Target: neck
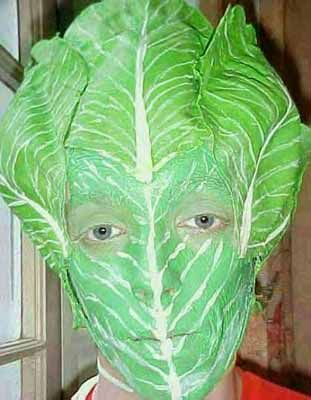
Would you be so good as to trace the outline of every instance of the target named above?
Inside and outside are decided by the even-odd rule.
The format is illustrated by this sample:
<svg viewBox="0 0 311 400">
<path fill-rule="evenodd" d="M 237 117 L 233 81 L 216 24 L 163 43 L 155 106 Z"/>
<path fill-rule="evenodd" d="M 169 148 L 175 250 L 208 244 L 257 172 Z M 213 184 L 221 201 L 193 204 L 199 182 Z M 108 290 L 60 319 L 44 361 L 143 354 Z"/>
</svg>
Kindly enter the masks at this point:
<svg viewBox="0 0 311 400">
<path fill-rule="evenodd" d="M 98 360 L 99 370 L 99 379 L 94 396 L 94 400 L 106 400 L 110 399 L 119 400 L 139 400 L 138 395 L 131 391 L 127 385 L 123 383 L 122 377 L 112 368 L 104 358 L 100 356 Z M 211 393 L 209 393 L 203 400 L 240 400 L 241 396 L 241 384 L 240 377 L 236 369 L 232 367 L 224 376 Z"/>
</svg>

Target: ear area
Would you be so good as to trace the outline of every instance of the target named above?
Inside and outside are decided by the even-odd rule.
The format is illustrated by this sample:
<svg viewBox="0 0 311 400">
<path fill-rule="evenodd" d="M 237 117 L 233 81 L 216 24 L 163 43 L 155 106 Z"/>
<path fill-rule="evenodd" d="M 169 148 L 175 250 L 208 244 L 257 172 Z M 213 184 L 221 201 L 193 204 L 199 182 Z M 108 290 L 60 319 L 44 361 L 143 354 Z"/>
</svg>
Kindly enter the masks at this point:
<svg viewBox="0 0 311 400">
<path fill-rule="evenodd" d="M 204 122 L 213 132 L 213 150 L 215 159 L 232 195 L 235 218 L 236 237 L 239 244 L 240 258 L 250 258 L 259 256 L 264 261 L 278 243 L 290 223 L 300 185 L 301 175 L 304 170 L 304 138 L 301 132 L 301 124 L 298 112 L 284 84 L 267 61 L 257 45 L 254 29 L 246 23 L 243 9 L 239 6 L 228 9 L 216 30 L 197 66 L 199 93 L 197 104 Z"/>
<path fill-rule="evenodd" d="M 25 78 L 0 124 L 0 193 L 14 214 L 18 216 L 22 223 L 22 229 L 27 233 L 51 268 L 59 273 L 68 254 L 68 243 L 64 217 L 66 171 L 63 143 L 68 131 L 80 97 L 87 84 L 87 69 L 84 59 L 63 40 L 58 37 L 51 40 L 39 42 L 32 50 L 32 54 L 35 64 L 26 71 Z"/>
</svg>

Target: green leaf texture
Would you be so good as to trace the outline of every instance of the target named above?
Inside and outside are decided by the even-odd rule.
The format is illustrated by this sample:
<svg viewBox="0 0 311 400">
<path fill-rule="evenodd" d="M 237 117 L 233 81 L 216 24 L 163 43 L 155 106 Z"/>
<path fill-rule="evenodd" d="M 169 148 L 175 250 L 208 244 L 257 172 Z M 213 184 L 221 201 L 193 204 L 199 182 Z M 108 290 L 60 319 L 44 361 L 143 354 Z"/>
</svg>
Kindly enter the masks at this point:
<svg viewBox="0 0 311 400">
<path fill-rule="evenodd" d="M 119 0 L 105 0 L 88 7 L 70 26 L 64 37 L 41 42 L 32 51 L 34 62 L 28 69 L 24 81 L 0 126 L 0 192 L 51 267 L 59 273 L 70 296 L 76 317 L 84 323 L 102 353 L 121 374 L 129 386 L 143 398 L 170 400 L 200 400 L 215 386 L 231 363 L 242 339 L 254 301 L 254 285 L 256 272 L 283 234 L 291 219 L 305 166 L 310 154 L 310 131 L 301 125 L 298 113 L 284 85 L 257 47 L 254 29 L 246 24 L 243 10 L 239 7 L 230 8 L 215 31 L 201 14 L 181 0 Z M 66 211 L 76 209 L 76 218 L 81 217 L 83 204 L 95 204 L 108 197 L 118 209 L 121 223 L 128 223 L 129 234 L 105 246 L 87 246 L 84 240 L 71 237 Z M 183 197 L 203 192 L 216 197 L 215 204 L 224 204 L 233 211 L 233 221 L 228 217 L 228 228 L 201 239 L 199 246 L 194 235 L 180 235 L 172 214 L 182 204 Z M 136 296 L 138 288 L 147 294 L 143 301 Z M 96 216 L 91 208 L 87 217 L 90 225 Z M 166 288 L 174 288 L 174 295 L 169 295 Z M 99 214 L 102 222 L 104 205 Z"/>
<path fill-rule="evenodd" d="M 198 129 L 198 117 L 192 115 L 191 108 L 196 94 L 193 79 L 193 66 L 196 60 L 204 52 L 204 46 L 212 31 L 211 26 L 198 11 L 179 0 L 161 1 L 152 0 L 120 1 L 116 12 L 115 1 L 107 0 L 90 7 L 72 24 L 65 36 L 66 40 L 81 51 L 90 68 L 90 81 L 81 101 L 78 114 L 73 123 L 65 146 L 96 150 L 108 157 L 119 161 L 140 180 L 151 181 L 153 171 L 156 171 L 177 154 L 178 150 L 195 144 L 206 131 Z"/>
<path fill-rule="evenodd" d="M 214 139 L 214 153 L 234 198 L 237 235 L 239 239 L 241 257 L 259 254 L 266 257 L 278 242 L 288 226 L 295 206 L 302 173 L 305 167 L 305 140 L 297 110 L 284 85 L 262 54 L 256 43 L 255 31 L 251 26 L 246 24 L 244 12 L 241 7 L 229 8 L 216 30 L 198 67 L 201 91 L 198 103 L 208 127 L 212 127 Z"/>
<path fill-rule="evenodd" d="M 32 54 L 35 64 L 27 73 L 24 80 L 0 125 L 0 192 L 13 211 L 21 220 L 23 224 L 23 228 L 29 235 L 51 267 L 57 270 L 63 266 L 63 260 L 68 256 L 68 242 L 64 228 L 64 211 L 66 172 L 63 144 L 64 138 L 68 131 L 77 104 L 87 82 L 87 73 L 84 60 L 62 39 L 56 38 L 49 42 L 43 41 L 34 48 Z"/>
<path fill-rule="evenodd" d="M 203 399 L 221 378 L 230 365 L 241 342 L 254 300 L 255 271 L 252 265 L 240 258 L 233 237 L 233 227 L 211 234 L 201 235 L 200 243 L 190 231 L 183 233 L 174 227 L 174 214 L 177 208 L 184 209 L 183 199 L 196 193 L 207 192 L 211 197 L 217 195 L 214 205 L 224 204 L 230 205 L 230 196 L 219 175 L 205 145 L 192 149 L 167 163 L 165 168 L 157 173 L 151 184 L 139 182 L 136 178 L 127 175 L 117 162 L 103 160 L 102 156 L 89 150 L 71 149 L 69 153 L 69 177 L 71 197 L 71 205 L 77 207 L 73 221 L 84 215 L 83 231 L 104 220 L 117 225 L 125 222 L 128 232 L 126 236 L 101 245 L 83 240 L 74 242 L 73 256 L 70 261 L 70 276 L 89 331 L 102 353 L 121 374 L 127 383 L 142 399 L 191 400 Z M 117 207 L 117 211 L 104 213 L 102 200 L 108 196 Z M 173 295 L 169 295 L 168 288 L 175 291 Z M 121 210 L 126 210 L 125 216 Z"/>
</svg>

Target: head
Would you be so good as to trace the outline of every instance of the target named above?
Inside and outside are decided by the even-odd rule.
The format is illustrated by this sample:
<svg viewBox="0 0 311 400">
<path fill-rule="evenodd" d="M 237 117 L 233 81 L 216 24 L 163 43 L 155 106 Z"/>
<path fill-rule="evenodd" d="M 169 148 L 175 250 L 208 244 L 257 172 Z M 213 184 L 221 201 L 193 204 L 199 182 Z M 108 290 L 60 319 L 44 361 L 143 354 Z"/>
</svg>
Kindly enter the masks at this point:
<svg viewBox="0 0 311 400">
<path fill-rule="evenodd" d="M 298 113 L 282 82 L 257 47 L 254 29 L 246 23 L 241 7 L 230 8 L 215 30 L 202 15 L 181 0 L 166 2 L 139 0 L 123 0 L 117 9 L 113 0 L 105 0 L 90 7 L 75 20 L 63 37 L 37 43 L 32 52 L 33 62 L 0 127 L 0 192 L 53 270 L 59 275 L 71 301 L 76 327 L 85 326 L 102 354 L 121 374 L 129 387 L 145 398 L 178 399 L 201 399 L 211 390 L 230 366 L 242 339 L 255 300 L 254 287 L 256 275 L 282 237 L 291 221 L 309 149 L 309 132 L 301 124 Z"/>
</svg>

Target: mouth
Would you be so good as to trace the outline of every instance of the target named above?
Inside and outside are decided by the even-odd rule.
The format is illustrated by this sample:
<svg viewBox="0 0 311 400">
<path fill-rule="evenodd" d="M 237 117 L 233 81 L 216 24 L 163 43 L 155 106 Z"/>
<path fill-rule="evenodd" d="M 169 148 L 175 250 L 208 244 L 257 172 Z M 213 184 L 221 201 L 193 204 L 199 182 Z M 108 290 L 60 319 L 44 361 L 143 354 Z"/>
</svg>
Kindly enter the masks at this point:
<svg viewBox="0 0 311 400">
<path fill-rule="evenodd" d="M 158 343 L 156 342 L 160 343 L 161 341 L 160 339 L 153 337 L 155 336 L 141 336 L 136 338 L 130 337 L 129 337 L 126 339 L 134 342 L 147 341 Z M 193 335 L 199 333 L 195 331 L 191 331 L 193 332 L 180 333 L 172 334 L 174 333 L 169 334 L 166 339 L 172 339 L 170 340 L 177 339 L 181 339 L 185 337 Z"/>
</svg>

